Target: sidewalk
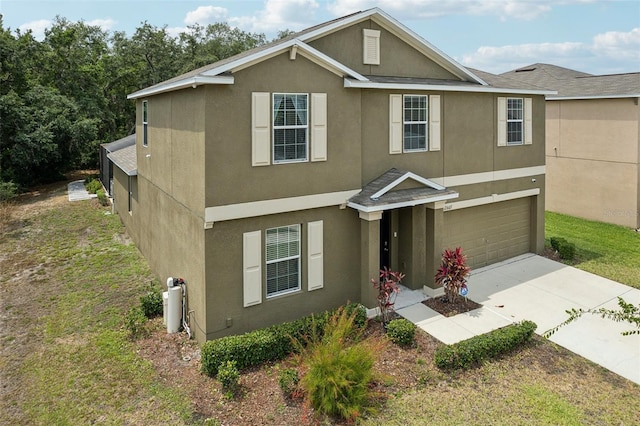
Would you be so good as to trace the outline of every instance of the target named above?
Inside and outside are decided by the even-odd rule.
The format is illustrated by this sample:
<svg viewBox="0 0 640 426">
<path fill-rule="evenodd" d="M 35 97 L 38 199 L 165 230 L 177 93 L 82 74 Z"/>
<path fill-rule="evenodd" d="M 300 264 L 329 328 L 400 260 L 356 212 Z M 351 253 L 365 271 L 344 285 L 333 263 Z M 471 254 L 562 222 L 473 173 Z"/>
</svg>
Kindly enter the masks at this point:
<svg viewBox="0 0 640 426">
<path fill-rule="evenodd" d="M 617 308 L 618 296 L 635 305 L 640 304 L 640 290 L 607 279 L 533 254 L 527 254 L 473 271 L 468 281 L 470 299 L 484 306 L 479 309 L 447 318 L 420 303 L 425 297 L 421 291 L 401 290 L 396 303 L 396 312 L 414 323 L 419 327 L 446 344 L 451 344 L 525 319 L 533 321 L 538 325 L 536 333 L 541 334 L 566 320 L 569 316 L 565 311 L 572 308 L 595 309 L 602 307 L 613 309 Z M 632 329 L 631 324 L 614 322 L 595 315 L 586 315 L 576 321 L 559 329 L 550 340 L 640 385 L 640 335 L 622 336 L 619 332 Z"/>
<path fill-rule="evenodd" d="M 86 190 L 84 184 L 84 180 L 78 180 L 68 184 L 68 197 L 70 202 L 73 201 L 87 200 L 93 198 L 97 198 L 97 194 L 89 194 Z"/>
</svg>

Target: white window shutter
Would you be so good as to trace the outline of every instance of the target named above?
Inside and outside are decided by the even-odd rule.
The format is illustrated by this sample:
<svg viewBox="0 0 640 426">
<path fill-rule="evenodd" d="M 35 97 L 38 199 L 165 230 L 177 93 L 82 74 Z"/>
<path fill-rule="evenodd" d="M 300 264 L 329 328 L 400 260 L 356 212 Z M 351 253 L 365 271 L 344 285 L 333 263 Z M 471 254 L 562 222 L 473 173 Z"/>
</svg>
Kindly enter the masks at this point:
<svg viewBox="0 0 640 426">
<path fill-rule="evenodd" d="M 507 146 L 507 97 L 498 97 L 497 110 L 498 119 L 497 120 L 497 146 Z"/>
<path fill-rule="evenodd" d="M 308 291 L 316 290 L 322 288 L 323 288 L 323 221 L 316 221 L 314 222 L 309 222 L 307 227 L 308 229 L 307 235 L 308 241 Z"/>
<path fill-rule="evenodd" d="M 439 151 L 441 148 L 441 110 L 440 95 L 429 95 L 429 151 Z"/>
<path fill-rule="evenodd" d="M 524 144 L 532 144 L 532 98 L 525 98 L 523 107 L 524 109 L 523 114 L 524 112 L 524 124 L 523 122 L 524 130 Z"/>
<path fill-rule="evenodd" d="M 403 135 L 403 108 L 402 95 L 396 95 L 392 94 L 390 97 L 390 122 L 389 126 L 390 128 L 389 151 L 390 154 L 398 154 L 402 153 Z"/>
<path fill-rule="evenodd" d="M 244 308 L 262 303 L 262 280 L 261 231 L 248 232 L 243 234 L 243 296 Z"/>
<path fill-rule="evenodd" d="M 376 65 L 380 65 L 380 31 L 378 30 L 363 29 L 363 64 Z"/>
<path fill-rule="evenodd" d="M 270 94 L 263 92 L 254 92 L 252 95 L 252 166 L 264 166 L 270 164 L 271 149 L 270 108 Z"/>
<path fill-rule="evenodd" d="M 311 93 L 311 161 L 327 161 L 327 97 L 326 93 Z"/>
</svg>

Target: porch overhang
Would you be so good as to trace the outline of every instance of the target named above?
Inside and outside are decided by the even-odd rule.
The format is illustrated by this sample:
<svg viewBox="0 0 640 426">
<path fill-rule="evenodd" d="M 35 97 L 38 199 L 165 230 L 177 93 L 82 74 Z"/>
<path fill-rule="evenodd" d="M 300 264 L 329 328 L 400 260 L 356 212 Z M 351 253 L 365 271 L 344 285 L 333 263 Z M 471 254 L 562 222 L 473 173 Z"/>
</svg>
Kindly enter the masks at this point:
<svg viewBox="0 0 640 426">
<path fill-rule="evenodd" d="M 357 194 L 348 199 L 347 206 L 355 209 L 362 213 L 380 212 L 405 207 L 410 207 L 458 198 L 459 194 L 455 191 L 445 187 L 413 173 L 392 168 L 368 184 Z M 408 180 L 412 181 L 415 187 L 401 188 Z"/>
</svg>

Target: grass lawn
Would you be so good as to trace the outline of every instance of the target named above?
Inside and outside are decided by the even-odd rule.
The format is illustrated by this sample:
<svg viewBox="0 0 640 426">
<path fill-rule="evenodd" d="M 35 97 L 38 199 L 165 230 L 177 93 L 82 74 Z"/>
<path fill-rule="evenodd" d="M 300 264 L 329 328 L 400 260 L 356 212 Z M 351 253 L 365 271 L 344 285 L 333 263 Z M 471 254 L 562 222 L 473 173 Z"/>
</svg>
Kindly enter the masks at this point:
<svg viewBox="0 0 640 426">
<path fill-rule="evenodd" d="M 202 411 L 221 413 L 205 424 L 241 424 L 248 411 L 242 404 L 253 399 L 230 401 L 219 395 L 199 399 L 212 407 L 197 406 L 188 390 L 211 396 L 220 384 L 194 372 L 199 384 L 171 381 L 145 357 L 140 342 L 131 340 L 124 325 L 126 312 L 139 301 L 153 279 L 145 260 L 128 240 L 119 219 L 94 201 L 66 202 L 65 186 L 57 188 L 52 197 L 24 196 L 10 213 L 4 213 L 0 242 L 0 424 L 24 424 L 61 425 L 94 424 L 172 425 L 205 423 Z M 404 358 L 388 357 L 379 362 L 394 363 L 393 371 L 414 381 L 411 386 L 387 391 L 388 402 L 380 408 L 378 414 L 365 420 L 363 424 L 420 425 L 494 424 L 517 425 L 636 424 L 640 407 L 640 387 L 539 337 L 519 351 L 464 372 L 448 373 L 437 370 L 433 362 L 433 347 L 441 344 L 424 334 L 420 345 L 402 352 Z M 599 232 L 616 241 L 613 245 L 593 236 L 595 231 L 568 218 L 552 214 L 548 220 L 549 236 L 561 229 L 568 240 L 575 241 L 584 265 L 611 270 L 606 276 L 628 283 L 638 282 L 638 235 L 606 224 Z M 310 418 L 303 404 L 284 401 L 277 384 L 277 366 L 265 366 L 249 374 L 267 374 L 274 388 L 253 390 L 250 380 L 244 381 L 247 395 L 262 394 L 258 404 L 271 414 L 251 424 L 332 424 L 332 420 Z M 157 332 L 156 344 L 178 359 L 180 351 L 162 340 L 166 333 Z M 383 379 L 388 390 L 394 387 L 394 378 Z"/>
<path fill-rule="evenodd" d="M 545 229 L 546 243 L 549 244 L 549 237 L 562 237 L 576 245 L 576 261 L 568 263 L 578 268 L 636 288 L 640 288 L 640 233 L 625 227 L 582 219 L 557 213 L 545 212 Z"/>
</svg>

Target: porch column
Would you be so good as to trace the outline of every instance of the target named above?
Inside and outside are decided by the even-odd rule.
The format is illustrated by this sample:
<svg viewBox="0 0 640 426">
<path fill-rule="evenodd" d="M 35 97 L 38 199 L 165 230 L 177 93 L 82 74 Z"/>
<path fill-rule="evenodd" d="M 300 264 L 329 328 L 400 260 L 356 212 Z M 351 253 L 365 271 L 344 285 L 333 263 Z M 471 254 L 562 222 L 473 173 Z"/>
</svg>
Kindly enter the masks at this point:
<svg viewBox="0 0 640 426">
<path fill-rule="evenodd" d="M 411 213 L 412 226 L 411 243 L 411 265 L 410 278 L 406 284 L 412 289 L 420 289 L 429 282 L 429 276 L 427 272 L 428 258 L 425 249 L 427 246 L 427 238 L 428 232 L 426 214 L 427 210 L 424 205 L 413 206 Z"/>
<path fill-rule="evenodd" d="M 428 295 L 433 296 L 441 292 L 441 288 L 435 284 L 434 277 L 440 265 L 442 252 L 444 223 L 444 210 L 445 201 L 427 204 L 426 215 L 426 234 L 430 237 L 426 239 L 425 276 L 425 285 L 424 290 Z"/>
<path fill-rule="evenodd" d="M 370 279 L 379 277 L 380 259 L 380 221 L 382 217 L 382 211 L 369 213 L 363 212 L 359 212 L 359 216 L 361 220 L 361 229 L 360 233 L 361 239 L 361 303 L 368 308 L 373 308 L 377 307 L 376 293 Z"/>
</svg>

